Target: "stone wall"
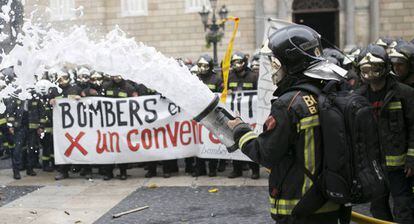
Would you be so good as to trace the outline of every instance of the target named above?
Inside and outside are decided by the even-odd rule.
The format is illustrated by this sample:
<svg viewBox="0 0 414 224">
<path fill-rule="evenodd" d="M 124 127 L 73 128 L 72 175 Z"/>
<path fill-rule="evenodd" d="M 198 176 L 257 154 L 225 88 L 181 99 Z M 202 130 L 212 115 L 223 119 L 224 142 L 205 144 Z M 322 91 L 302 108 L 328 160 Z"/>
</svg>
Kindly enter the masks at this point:
<svg viewBox="0 0 414 224">
<path fill-rule="evenodd" d="M 83 16 L 73 20 L 57 21 L 51 23 L 58 29 L 64 30 L 70 27 L 74 24 L 84 24 L 91 28 L 91 34 L 97 33 L 97 37 L 111 30 L 117 25 L 131 37 L 135 37 L 136 41 L 141 41 L 148 45 L 153 46 L 163 53 L 169 56 L 188 58 L 195 60 L 200 54 L 205 53 L 212 55 L 213 49 L 206 47 L 204 27 L 203 26 L 198 12 L 190 13 L 185 13 L 185 0 L 148 0 L 148 16 L 135 16 L 125 17 L 121 15 L 121 0 L 75 0 L 75 7 L 83 6 Z M 240 18 L 239 31 L 235 43 L 234 49 L 249 53 L 253 53 L 256 47 L 255 40 L 255 4 L 254 0 L 220 0 L 218 3 L 218 8 L 225 4 L 229 12 L 229 16 L 236 16 Z M 223 57 L 233 28 L 233 23 L 226 24 L 226 31 L 225 36 L 222 41 L 218 46 L 219 60 Z M 27 15 L 36 7 L 42 11 L 48 6 L 49 0 L 40 0 L 38 1 L 29 1 L 26 5 L 25 11 Z M 48 13 L 41 13 L 41 17 L 44 21 L 49 19 Z"/>
<path fill-rule="evenodd" d="M 380 0 L 380 36 L 402 37 L 407 40 L 410 40 L 414 38 L 414 0 Z"/>
</svg>

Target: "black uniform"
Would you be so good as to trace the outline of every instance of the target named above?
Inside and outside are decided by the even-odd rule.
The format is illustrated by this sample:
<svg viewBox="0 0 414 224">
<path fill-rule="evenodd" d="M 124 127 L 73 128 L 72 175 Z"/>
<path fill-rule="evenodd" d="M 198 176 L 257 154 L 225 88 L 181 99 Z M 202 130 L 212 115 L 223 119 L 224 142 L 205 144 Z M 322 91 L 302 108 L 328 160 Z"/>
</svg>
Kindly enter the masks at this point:
<svg viewBox="0 0 414 224">
<path fill-rule="evenodd" d="M 53 134 L 53 106 L 49 103 L 52 98 L 52 92 L 57 92 L 57 90 L 50 89 L 48 94 L 40 96 L 40 100 L 43 107 L 42 113 L 40 120 L 40 127 L 44 132 L 44 136 L 40 140 L 41 145 L 43 150 L 42 155 L 42 162 L 43 170 L 49 172 L 53 171 L 54 167 L 54 163 Z"/>
<path fill-rule="evenodd" d="M 118 83 L 111 80 L 110 80 L 103 83 L 102 88 L 103 93 L 106 97 L 117 98 L 124 98 L 133 96 L 135 92 L 136 94 L 134 87 L 129 83 L 125 80 L 122 80 Z M 112 178 L 113 178 L 113 173 L 114 165 L 105 165 L 105 173 L 104 180 L 108 180 Z M 121 179 L 126 179 L 127 175 L 126 173 L 127 171 L 128 164 L 119 164 Z"/>
<path fill-rule="evenodd" d="M 28 100 L 28 112 L 29 110 L 28 117 L 29 126 L 28 135 L 28 150 L 33 150 L 34 152 L 34 156 L 33 160 L 34 164 L 34 167 L 40 167 L 39 161 L 40 147 L 40 137 L 38 133 L 38 129 L 40 128 L 40 122 L 41 118 L 44 113 L 43 110 L 44 108 L 40 99 L 40 95 L 33 90 L 31 92 L 32 98 Z"/>
<path fill-rule="evenodd" d="M 258 136 L 250 129 L 248 124 L 242 123 L 234 128 L 234 137 L 243 153 L 256 162 L 271 170 L 269 178 L 269 189 L 272 218 L 279 223 L 337 223 L 340 206 L 329 201 L 314 214 L 307 217 L 295 217 L 291 216 L 293 210 L 298 202 L 313 184 L 304 171 L 303 166 L 315 174 L 319 171 L 322 165 L 321 142 L 321 131 L 318 113 L 316 100 L 312 105 L 308 105 L 304 100 L 312 97 L 317 100 L 317 97 L 305 92 L 292 91 L 279 96 L 278 99 L 272 102 L 271 112 L 265 124 L 263 133 Z"/>
<path fill-rule="evenodd" d="M 210 159 L 196 158 L 196 164 L 195 169 L 193 173 L 193 176 L 198 176 L 205 175 L 207 174 L 206 167 L 206 161 L 208 161 L 209 175 L 210 177 L 215 176 L 217 175 L 218 163 L 218 159 Z M 215 93 L 220 93 L 223 89 L 223 81 L 221 77 L 217 74 L 212 71 L 208 73 L 203 75 L 204 74 L 199 74 L 198 76 L 203 83 L 207 85 L 210 90 Z M 225 163 L 224 159 L 221 163 Z"/>
<path fill-rule="evenodd" d="M 400 223 L 414 223 L 413 213 L 411 209 L 412 204 L 412 191 L 410 179 L 405 177 L 404 167 L 414 169 L 414 89 L 404 84 L 399 83 L 389 76 L 385 87 L 381 90 L 374 92 L 365 84 L 355 92 L 367 97 L 377 110 L 378 121 L 380 133 L 381 147 L 386 155 L 386 162 L 390 187 L 390 192 L 394 200 L 394 221 Z M 371 203 L 371 211 L 374 217 L 386 220 L 393 221 L 389 208 L 388 197 L 384 197 Z"/>
<path fill-rule="evenodd" d="M 253 90 L 257 90 L 257 82 L 258 78 L 256 73 L 252 72 L 249 68 L 246 68 L 245 70 L 239 73 L 237 73 L 233 71 L 230 72 L 228 82 L 228 89 L 234 91 Z M 232 178 L 242 176 L 243 165 L 246 162 L 234 160 L 233 163 L 233 171 L 230 175 L 229 177 Z M 252 162 L 248 162 L 249 166 L 251 169 L 253 174 L 258 175 L 259 173 L 259 165 L 256 163 Z"/>
<path fill-rule="evenodd" d="M 69 85 L 64 87 L 60 87 L 62 91 L 59 93 L 57 89 L 52 89 L 51 96 L 52 99 L 66 98 L 70 97 L 79 96 L 81 95 L 82 89 L 78 86 L 74 84 L 75 85 L 70 85 L 69 83 Z M 64 176 L 67 177 L 70 169 L 71 165 L 65 164 L 67 165 L 60 165 L 58 168 L 59 172 Z"/>
</svg>

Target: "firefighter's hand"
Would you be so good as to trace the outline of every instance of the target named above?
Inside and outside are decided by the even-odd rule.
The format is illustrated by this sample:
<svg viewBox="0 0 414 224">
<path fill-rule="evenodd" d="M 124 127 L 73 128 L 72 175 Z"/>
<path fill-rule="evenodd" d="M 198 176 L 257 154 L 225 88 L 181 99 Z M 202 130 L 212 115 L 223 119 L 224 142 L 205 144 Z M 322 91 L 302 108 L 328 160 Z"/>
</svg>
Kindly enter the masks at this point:
<svg viewBox="0 0 414 224">
<path fill-rule="evenodd" d="M 9 133 L 13 135 L 14 135 L 14 128 L 12 127 L 9 128 Z"/>
<path fill-rule="evenodd" d="M 79 100 L 81 99 L 81 96 L 79 95 L 73 95 L 75 96 L 71 96 L 70 99 Z"/>
<path fill-rule="evenodd" d="M 49 104 L 53 106 L 57 105 L 56 104 L 56 99 L 50 99 Z"/>
<path fill-rule="evenodd" d="M 407 177 L 412 177 L 414 174 L 413 169 L 411 168 L 405 168 L 406 177 L 409 178 Z"/>
<path fill-rule="evenodd" d="M 239 118 L 236 118 L 236 119 L 228 121 L 228 124 L 227 124 L 230 128 L 231 129 L 235 129 L 233 128 L 240 124 L 244 122 Z"/>
<path fill-rule="evenodd" d="M 37 133 L 39 136 L 43 134 L 42 133 L 44 132 L 44 129 L 42 128 L 38 128 L 37 131 Z"/>
</svg>

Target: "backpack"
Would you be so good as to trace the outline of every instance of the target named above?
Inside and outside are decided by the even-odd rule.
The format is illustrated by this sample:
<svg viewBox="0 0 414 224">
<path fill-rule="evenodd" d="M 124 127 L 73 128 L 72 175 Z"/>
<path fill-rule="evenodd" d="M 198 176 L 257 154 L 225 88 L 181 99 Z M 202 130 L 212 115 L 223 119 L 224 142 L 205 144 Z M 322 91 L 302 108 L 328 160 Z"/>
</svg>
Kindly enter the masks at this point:
<svg viewBox="0 0 414 224">
<path fill-rule="evenodd" d="M 300 210 L 308 206 L 306 213 L 311 214 L 319 208 L 319 206 L 329 200 L 335 203 L 347 206 L 354 204 L 359 204 L 368 202 L 385 194 L 386 188 L 386 181 L 384 173 L 384 156 L 380 149 L 379 135 L 372 107 L 369 101 L 363 96 L 345 90 L 331 91 L 335 87 L 339 84 L 335 81 L 331 81 L 321 90 L 311 84 L 302 84 L 291 88 L 288 90 L 298 90 L 308 92 L 317 96 L 317 98 L 322 136 L 322 150 L 323 154 L 321 171 L 314 176 L 303 167 L 307 176 L 313 180 L 314 186 L 306 193 L 297 206 L 297 214 L 304 214 Z M 313 204 L 309 209 L 309 203 Z"/>
</svg>

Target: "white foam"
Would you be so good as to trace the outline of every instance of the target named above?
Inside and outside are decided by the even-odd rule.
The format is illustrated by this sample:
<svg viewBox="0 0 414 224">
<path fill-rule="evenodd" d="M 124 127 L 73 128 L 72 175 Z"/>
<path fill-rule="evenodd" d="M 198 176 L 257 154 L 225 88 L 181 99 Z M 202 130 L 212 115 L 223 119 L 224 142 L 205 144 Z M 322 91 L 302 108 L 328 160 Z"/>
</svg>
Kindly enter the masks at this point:
<svg viewBox="0 0 414 224">
<path fill-rule="evenodd" d="M 4 55 L 3 68 L 13 64 L 17 76 L 16 83 L 20 86 L 26 86 L 34 83 L 34 74 L 39 74 L 47 68 L 70 66 L 88 64 L 92 69 L 114 75 L 120 75 L 124 78 L 143 84 L 152 89 L 156 90 L 180 106 L 194 117 L 202 112 L 214 98 L 214 94 L 197 77 L 192 75 L 187 67 L 180 66 L 175 59 L 167 57 L 152 47 L 148 46 L 129 38 L 118 26 L 99 41 L 95 42 L 88 37 L 88 29 L 84 26 L 74 26 L 69 33 L 60 32 L 52 28 L 42 28 L 27 20 L 23 27 L 24 35 L 19 35 L 18 39 L 21 45 L 17 45 L 8 55 Z M 0 93 L 0 97 L 4 94 Z"/>
</svg>

